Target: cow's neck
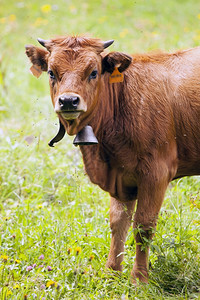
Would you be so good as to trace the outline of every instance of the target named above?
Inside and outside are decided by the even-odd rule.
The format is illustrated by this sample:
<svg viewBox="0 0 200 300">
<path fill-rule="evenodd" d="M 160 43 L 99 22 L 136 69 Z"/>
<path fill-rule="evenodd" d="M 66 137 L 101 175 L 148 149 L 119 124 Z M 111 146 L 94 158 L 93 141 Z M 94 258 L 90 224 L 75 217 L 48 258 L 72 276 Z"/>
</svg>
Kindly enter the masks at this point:
<svg viewBox="0 0 200 300">
<path fill-rule="evenodd" d="M 95 114 L 90 123 L 100 143 L 102 144 L 111 151 L 113 151 L 113 145 L 116 150 L 116 141 L 118 142 L 118 146 L 121 147 L 125 144 L 127 145 L 127 140 L 131 143 L 130 134 L 130 128 L 132 121 L 130 120 L 129 111 L 127 100 L 124 95 L 124 83 L 109 84 L 109 74 L 107 74 L 102 77 L 98 102 Z"/>
<path fill-rule="evenodd" d="M 91 125 L 100 144 L 91 146 L 80 146 L 82 153 L 86 171 L 92 182 L 98 184 L 103 189 L 107 191 L 112 195 L 121 199 L 128 199 L 127 197 L 120 188 L 122 184 L 123 173 L 130 174 L 130 156 L 131 158 L 131 170 L 133 170 L 137 164 L 136 156 L 133 155 L 135 149 L 134 140 L 134 130 L 130 129 L 134 126 L 131 115 L 128 101 L 129 97 L 126 87 L 121 84 L 110 85 L 105 79 L 102 83 L 98 101 L 97 110 L 94 112 L 93 117 L 90 121 L 89 125 Z M 116 192 L 116 186 L 119 185 Z M 124 96 L 125 93 L 126 99 Z"/>
</svg>

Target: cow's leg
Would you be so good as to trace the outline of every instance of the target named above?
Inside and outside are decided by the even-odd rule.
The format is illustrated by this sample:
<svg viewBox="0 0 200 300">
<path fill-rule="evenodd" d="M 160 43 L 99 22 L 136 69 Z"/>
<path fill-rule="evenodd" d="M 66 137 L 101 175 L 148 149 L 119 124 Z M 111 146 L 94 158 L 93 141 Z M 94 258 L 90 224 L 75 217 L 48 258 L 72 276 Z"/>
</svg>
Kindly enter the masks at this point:
<svg viewBox="0 0 200 300">
<path fill-rule="evenodd" d="M 140 181 L 138 187 L 138 198 L 137 209 L 134 218 L 134 222 L 136 246 L 136 256 L 135 263 L 133 268 L 132 275 L 135 282 L 136 277 L 142 282 L 148 282 L 148 265 L 149 243 L 153 237 L 153 233 L 155 229 L 158 216 L 170 178 L 167 166 L 165 164 L 161 164 L 158 166 L 156 166 L 154 170 L 147 175 L 141 176 Z"/>
<path fill-rule="evenodd" d="M 123 260 L 124 245 L 126 238 L 128 230 L 131 224 L 131 221 L 135 204 L 135 201 L 123 202 L 123 203 L 119 201 L 114 198 L 111 198 L 110 213 L 110 225 L 112 234 L 110 250 L 106 266 L 113 269 L 114 270 L 120 271 L 122 270 L 122 266 L 121 264 Z"/>
</svg>

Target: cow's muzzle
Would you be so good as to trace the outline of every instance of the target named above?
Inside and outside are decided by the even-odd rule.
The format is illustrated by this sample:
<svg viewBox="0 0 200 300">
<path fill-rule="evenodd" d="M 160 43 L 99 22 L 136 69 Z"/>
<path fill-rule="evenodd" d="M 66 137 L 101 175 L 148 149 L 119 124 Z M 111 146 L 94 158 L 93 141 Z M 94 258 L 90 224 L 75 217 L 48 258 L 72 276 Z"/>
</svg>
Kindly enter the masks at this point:
<svg viewBox="0 0 200 300">
<path fill-rule="evenodd" d="M 80 98 L 78 96 L 66 95 L 62 95 L 58 100 L 60 108 L 63 111 L 72 111 L 77 109 L 78 105 L 80 102 Z"/>
<path fill-rule="evenodd" d="M 56 102 L 55 107 L 55 112 L 61 114 L 63 118 L 67 120 L 71 120 L 75 119 L 79 116 L 81 112 L 85 112 L 87 108 L 85 103 L 84 101 L 80 95 L 73 93 L 69 93 L 71 94 L 66 93 L 59 96 Z"/>
</svg>

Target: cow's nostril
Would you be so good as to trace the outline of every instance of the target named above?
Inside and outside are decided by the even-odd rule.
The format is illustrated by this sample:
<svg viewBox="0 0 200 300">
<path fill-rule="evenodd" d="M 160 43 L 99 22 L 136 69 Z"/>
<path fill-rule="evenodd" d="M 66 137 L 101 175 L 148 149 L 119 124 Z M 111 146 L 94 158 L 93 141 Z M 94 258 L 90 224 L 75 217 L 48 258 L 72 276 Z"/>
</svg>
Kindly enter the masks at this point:
<svg viewBox="0 0 200 300">
<path fill-rule="evenodd" d="M 78 108 L 77 107 L 80 101 L 79 97 L 73 97 L 72 104 L 74 107 L 74 108 Z"/>
<path fill-rule="evenodd" d="M 58 101 L 60 106 L 62 107 L 63 105 L 64 107 L 65 97 L 60 97 Z"/>
</svg>

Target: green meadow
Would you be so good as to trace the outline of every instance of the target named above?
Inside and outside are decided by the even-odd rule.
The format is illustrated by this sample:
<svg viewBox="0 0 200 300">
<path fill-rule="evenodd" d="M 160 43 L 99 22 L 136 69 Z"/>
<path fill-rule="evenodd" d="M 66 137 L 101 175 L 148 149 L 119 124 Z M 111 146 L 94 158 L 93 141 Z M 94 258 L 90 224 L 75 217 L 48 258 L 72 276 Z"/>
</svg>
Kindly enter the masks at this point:
<svg viewBox="0 0 200 300">
<path fill-rule="evenodd" d="M 51 300 L 58 299 L 118 299 L 122 300 L 133 299 L 200 299 L 200 177 L 183 178 L 172 182 L 168 188 L 158 221 L 157 232 L 151 245 L 150 258 L 150 279 L 148 285 L 139 284 L 135 286 L 131 283 L 130 275 L 135 255 L 135 244 L 131 227 L 126 244 L 126 250 L 122 274 L 110 272 L 104 268 L 110 244 L 109 211 L 109 195 L 90 182 L 85 173 L 79 149 L 73 146 L 73 137 L 67 136 L 53 148 L 48 147 L 48 143 L 56 133 L 58 128 L 58 121 L 52 106 L 49 93 L 48 76 L 44 73 L 38 80 L 29 73 L 30 64 L 24 49 L 25 44 L 37 44 L 37 37 L 46 39 L 59 35 L 86 34 L 106 40 L 114 39 L 115 43 L 108 49 L 130 53 L 151 51 L 157 49 L 168 51 L 194 47 L 200 45 L 200 2 L 196 0 L 170 0 L 166 1 L 152 0 L 56 0 L 0 0 L 0 296 L 0 300 L 47 299 Z"/>
</svg>

